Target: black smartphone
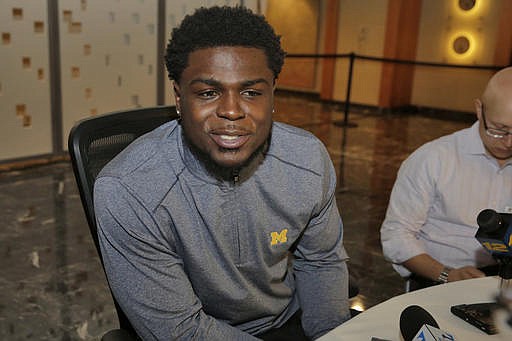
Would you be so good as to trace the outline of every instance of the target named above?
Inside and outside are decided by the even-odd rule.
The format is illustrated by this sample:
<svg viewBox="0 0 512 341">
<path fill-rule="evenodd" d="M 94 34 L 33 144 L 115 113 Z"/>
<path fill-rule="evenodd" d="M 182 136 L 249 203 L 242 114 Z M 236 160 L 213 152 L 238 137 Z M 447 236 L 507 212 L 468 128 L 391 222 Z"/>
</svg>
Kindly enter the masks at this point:
<svg viewBox="0 0 512 341">
<path fill-rule="evenodd" d="M 495 302 L 485 302 L 487 303 L 464 304 L 456 305 L 451 307 L 451 312 L 465 321 L 481 330 L 490 335 L 496 334 L 498 332 L 495 326 L 493 319 L 493 312 L 500 306 Z"/>
</svg>

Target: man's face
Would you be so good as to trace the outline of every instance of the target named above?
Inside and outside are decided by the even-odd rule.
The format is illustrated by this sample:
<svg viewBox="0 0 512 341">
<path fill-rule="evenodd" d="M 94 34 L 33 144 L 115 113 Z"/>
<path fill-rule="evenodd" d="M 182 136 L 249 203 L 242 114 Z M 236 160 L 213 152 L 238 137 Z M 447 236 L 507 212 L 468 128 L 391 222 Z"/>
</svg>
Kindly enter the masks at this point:
<svg viewBox="0 0 512 341">
<path fill-rule="evenodd" d="M 485 105 L 480 102 L 480 110 L 477 110 L 478 117 L 480 122 L 480 134 L 486 150 L 502 164 L 512 157 L 512 135 L 509 134 L 502 138 L 496 138 L 488 135 L 485 130 L 485 126 L 491 129 L 496 129 L 504 131 L 512 132 L 512 109 L 505 106 L 489 105 Z"/>
<path fill-rule="evenodd" d="M 269 69 L 265 53 L 261 49 L 242 47 L 216 47 L 197 50 L 189 54 L 188 65 L 183 72 L 178 84 L 174 83 L 177 108 L 181 111 L 182 126 L 188 141 L 219 166 L 227 168 L 234 168 L 243 165 L 266 141 L 270 133 L 272 122 L 274 79 L 273 72 Z"/>
</svg>

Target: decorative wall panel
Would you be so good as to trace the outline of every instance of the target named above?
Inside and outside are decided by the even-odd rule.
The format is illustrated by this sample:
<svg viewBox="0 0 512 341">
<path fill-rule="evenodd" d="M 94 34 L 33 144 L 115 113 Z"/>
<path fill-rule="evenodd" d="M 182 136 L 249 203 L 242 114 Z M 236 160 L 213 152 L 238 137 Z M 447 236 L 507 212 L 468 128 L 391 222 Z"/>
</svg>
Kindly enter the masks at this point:
<svg viewBox="0 0 512 341">
<path fill-rule="evenodd" d="M 473 9 L 465 12 L 458 7 L 458 1 L 431 0 L 422 2 L 422 10 L 416 60 L 465 65 L 493 65 L 496 37 L 498 36 L 499 18 L 502 0 L 479 0 Z M 450 69 L 444 68 L 422 67 L 416 67 L 413 89 L 412 104 L 420 106 L 474 112 L 473 99 L 480 96 L 487 81 L 494 72 L 486 70 Z M 456 37 L 461 35 L 470 38 L 471 46 L 467 52 L 462 54 L 454 53 L 453 42 Z"/>
<path fill-rule="evenodd" d="M 318 44 L 318 33 L 320 13 L 320 3 L 315 0 L 286 0 L 270 2 L 267 8 L 267 18 L 278 34 L 282 36 L 281 42 L 284 50 L 289 54 L 316 54 L 319 49 Z M 278 81 L 279 86 L 290 88 L 296 88 L 310 90 L 315 90 L 315 84 L 316 72 L 318 59 L 286 59 Z M 284 17 L 283 13 L 288 13 Z"/>
<path fill-rule="evenodd" d="M 0 5 L 0 110 L 0 161 L 44 155 L 66 150 L 69 132 L 76 121 L 91 116 L 124 109 L 157 105 L 159 89 L 165 88 L 164 104 L 175 104 L 170 83 L 165 75 L 165 85 L 157 75 L 165 59 L 158 52 L 158 48 L 167 44 L 171 31 L 185 16 L 201 6 L 209 7 L 215 5 L 244 5 L 258 12 L 262 11 L 265 1 L 255 0 L 238 1 L 232 0 L 78 0 L 60 0 L 56 2 L 27 0 L 1 0 Z M 49 60 L 50 48 L 49 39 L 60 48 L 54 51 L 55 59 Z M 164 18 L 165 31 L 164 38 L 159 34 L 158 18 Z M 50 76 L 59 74 L 60 78 L 56 77 L 60 86 L 50 83 Z M 58 13 L 48 13 L 49 4 L 58 7 Z M 166 13 L 158 13 L 159 4 L 165 4 Z M 59 104 L 52 113 L 52 99 Z M 53 132 L 52 128 L 61 127 L 62 131 Z M 50 24 L 58 25 L 58 29 L 52 29 Z M 52 122 L 53 117 L 59 122 Z"/>
<path fill-rule="evenodd" d="M 90 0 L 72 1 L 60 0 L 59 5 L 59 20 L 61 63 L 63 125 L 63 142 L 65 146 L 69 131 L 76 121 L 85 117 L 117 110 L 156 105 L 156 94 L 157 82 L 156 71 L 157 55 L 157 0 Z"/>
<path fill-rule="evenodd" d="M 0 5 L 0 30 L 1 34 L 0 49 L 0 160 L 19 158 L 35 155 L 47 154 L 52 152 L 52 143 L 49 76 L 48 43 L 47 6 L 45 1 L 21 0 L 3 0 Z"/>
<path fill-rule="evenodd" d="M 381 56 L 384 48 L 386 20 L 388 1 L 377 0 L 359 1 L 351 1 L 345 0 L 340 2 L 337 53 L 342 54 L 353 52 L 360 55 Z M 372 105 L 377 105 L 379 96 L 382 64 L 358 59 L 354 68 L 353 80 L 351 92 L 351 101 L 355 103 L 362 103 Z M 346 87 L 348 79 L 349 59 L 337 59 L 336 64 L 335 75 L 334 100 L 345 101 L 346 95 Z"/>
</svg>

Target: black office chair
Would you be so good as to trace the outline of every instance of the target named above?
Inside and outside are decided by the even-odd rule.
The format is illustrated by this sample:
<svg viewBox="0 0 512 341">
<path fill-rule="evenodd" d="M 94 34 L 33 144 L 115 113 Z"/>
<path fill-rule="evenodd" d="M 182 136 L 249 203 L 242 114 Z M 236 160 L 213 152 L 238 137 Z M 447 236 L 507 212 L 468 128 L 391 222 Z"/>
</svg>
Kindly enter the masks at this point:
<svg viewBox="0 0 512 341">
<path fill-rule="evenodd" d="M 102 168 L 115 156 L 138 137 L 171 120 L 179 118 L 174 106 L 157 106 L 159 107 L 142 108 L 125 111 L 115 112 L 82 120 L 76 123 L 69 134 L 68 147 L 75 177 L 78 187 L 82 204 L 84 209 L 89 227 L 98 253 L 101 260 L 101 252 L 98 239 L 93 203 L 93 187 L 95 179 Z M 129 321 L 113 297 L 119 321 L 120 329 L 108 331 L 102 338 L 103 341 L 116 340 L 138 340 L 136 333 Z"/>
</svg>

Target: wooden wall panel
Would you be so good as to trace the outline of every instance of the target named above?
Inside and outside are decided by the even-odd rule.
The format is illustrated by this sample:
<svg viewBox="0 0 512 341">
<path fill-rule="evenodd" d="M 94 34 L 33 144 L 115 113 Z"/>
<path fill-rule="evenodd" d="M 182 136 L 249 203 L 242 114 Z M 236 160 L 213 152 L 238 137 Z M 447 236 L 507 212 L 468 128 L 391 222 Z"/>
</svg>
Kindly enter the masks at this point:
<svg viewBox="0 0 512 341">
<path fill-rule="evenodd" d="M 285 51 L 290 54 L 300 54 L 304 53 L 311 54 L 316 54 L 318 50 L 317 44 L 318 40 L 319 1 L 315 0 L 282 0 L 278 1 L 269 1 L 267 6 L 266 15 L 268 21 L 281 36 L 282 45 Z M 316 70 L 317 59 L 297 59 L 287 58 L 278 81 L 280 87 L 286 87 L 299 88 L 303 90 L 314 90 L 315 86 Z"/>
</svg>

